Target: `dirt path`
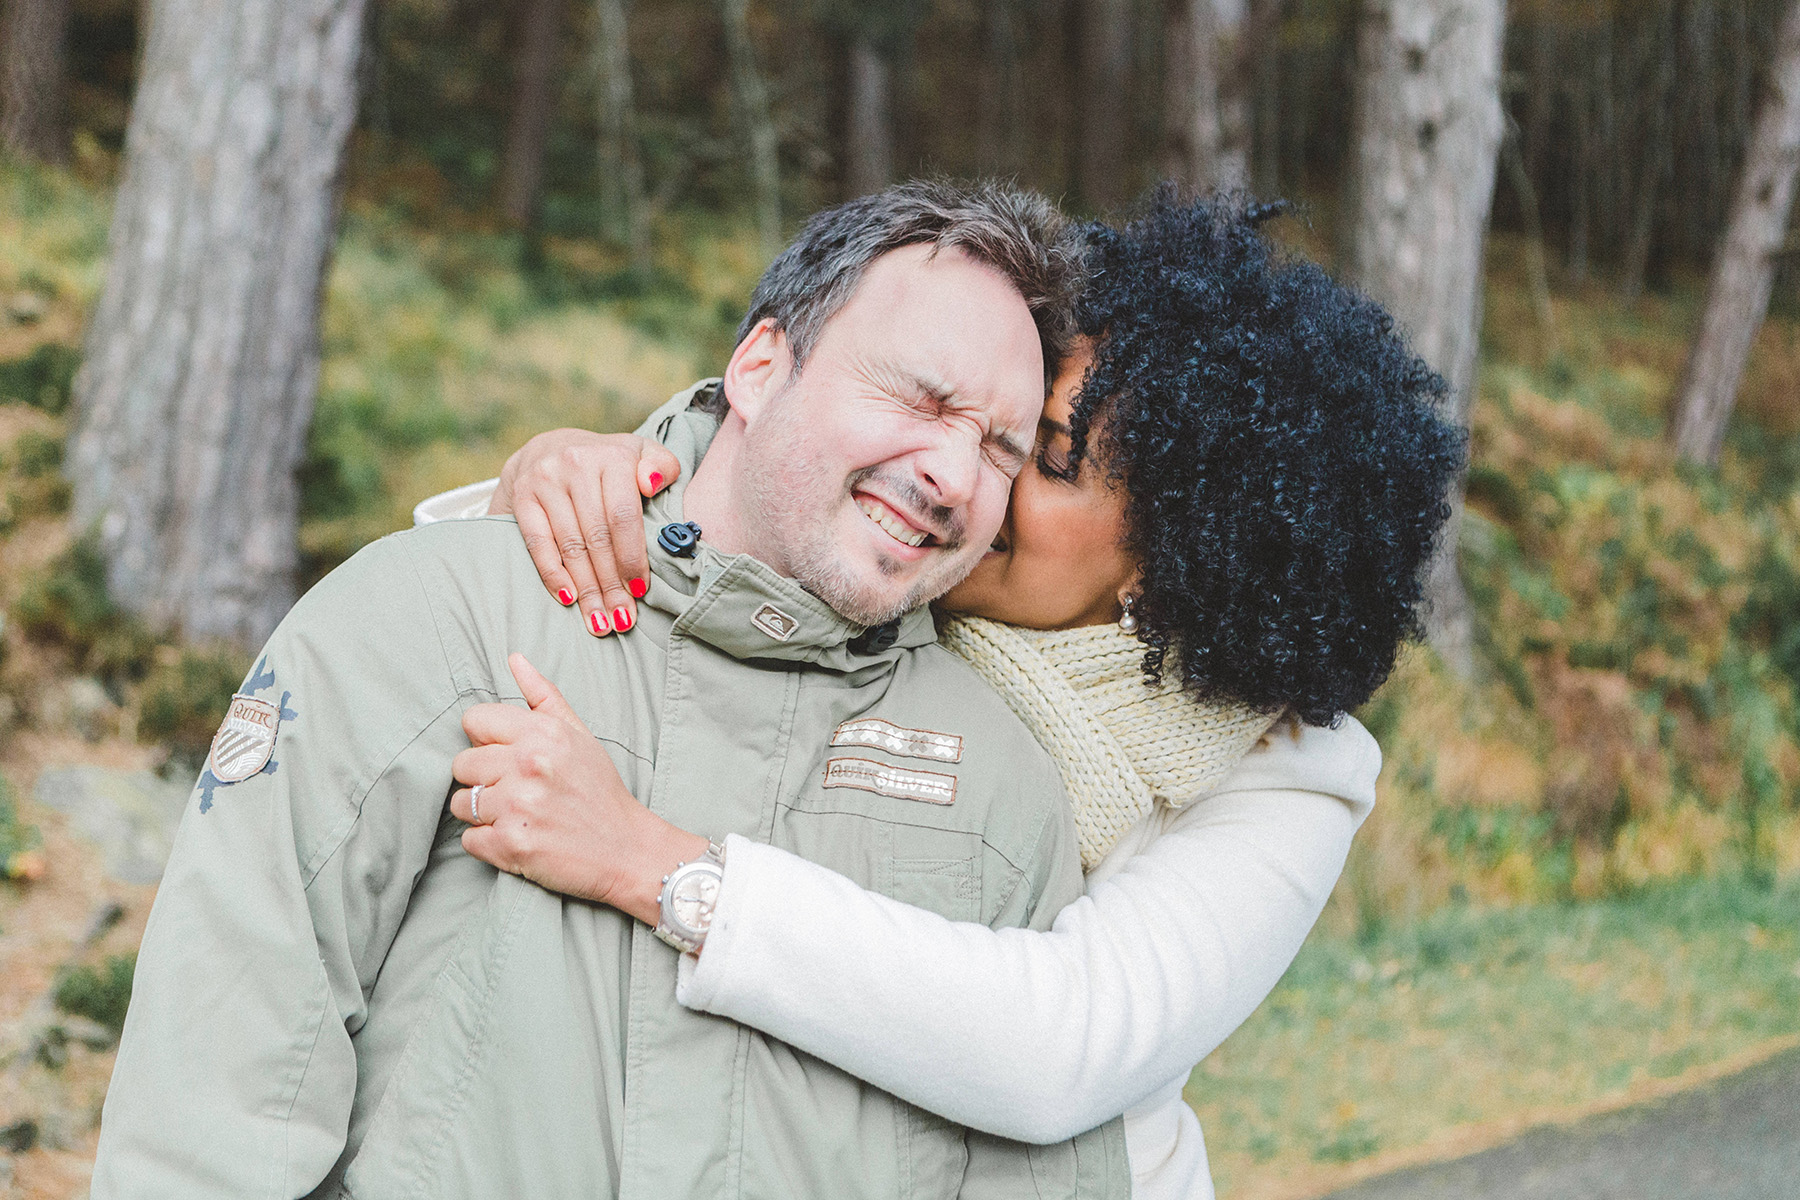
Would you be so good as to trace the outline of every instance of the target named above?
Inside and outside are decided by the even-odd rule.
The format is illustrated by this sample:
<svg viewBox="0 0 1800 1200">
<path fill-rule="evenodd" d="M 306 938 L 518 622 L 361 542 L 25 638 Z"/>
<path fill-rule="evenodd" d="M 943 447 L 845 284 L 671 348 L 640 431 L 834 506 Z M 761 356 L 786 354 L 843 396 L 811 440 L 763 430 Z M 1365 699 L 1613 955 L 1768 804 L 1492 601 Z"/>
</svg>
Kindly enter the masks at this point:
<svg viewBox="0 0 1800 1200">
<path fill-rule="evenodd" d="M 1800 1195 L 1800 1050 L 1790 1050 L 1740 1073 L 1646 1105 L 1591 1118 L 1571 1126 L 1537 1129 L 1506 1145 L 1446 1163 L 1407 1169 L 1331 1193 L 1325 1200 L 1761 1200 L 1792 1200 Z"/>
</svg>

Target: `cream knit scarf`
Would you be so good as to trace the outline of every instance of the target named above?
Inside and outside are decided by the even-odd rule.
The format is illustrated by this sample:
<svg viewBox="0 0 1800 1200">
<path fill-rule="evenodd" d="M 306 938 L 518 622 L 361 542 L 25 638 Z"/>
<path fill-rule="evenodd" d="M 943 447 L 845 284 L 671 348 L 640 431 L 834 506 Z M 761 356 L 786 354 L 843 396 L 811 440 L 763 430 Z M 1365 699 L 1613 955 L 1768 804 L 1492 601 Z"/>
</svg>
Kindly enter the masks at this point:
<svg viewBox="0 0 1800 1200">
<path fill-rule="evenodd" d="M 1233 704 L 1200 703 L 1183 694 L 1169 672 L 1159 687 L 1147 686 L 1141 673 L 1145 644 L 1110 624 L 1059 631 L 1030 630 L 978 618 L 953 617 L 940 624 L 939 642 L 967 661 L 997 691 L 1057 763 L 1074 809 L 1083 871 L 1091 870 L 1157 803 L 1179 808 L 1225 774 L 1274 722 L 1276 716 Z"/>
</svg>

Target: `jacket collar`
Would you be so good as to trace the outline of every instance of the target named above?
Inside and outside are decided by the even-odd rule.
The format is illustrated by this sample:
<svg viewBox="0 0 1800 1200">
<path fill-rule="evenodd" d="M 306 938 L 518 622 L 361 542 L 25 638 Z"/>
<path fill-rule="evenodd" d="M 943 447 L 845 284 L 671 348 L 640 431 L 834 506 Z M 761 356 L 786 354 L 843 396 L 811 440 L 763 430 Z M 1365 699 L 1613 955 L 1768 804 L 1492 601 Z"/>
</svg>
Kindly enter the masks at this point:
<svg viewBox="0 0 1800 1200">
<path fill-rule="evenodd" d="M 801 586 L 748 554 L 721 554 L 702 538 L 691 557 L 675 555 L 658 543 L 658 535 L 668 524 L 684 522 L 684 490 L 718 430 L 718 420 L 690 405 L 711 395 L 720 381 L 706 380 L 688 390 L 689 405 L 665 418 L 656 435 L 683 463 L 684 471 L 672 485 L 645 503 L 645 531 L 652 573 L 650 593 L 640 602 L 675 616 L 674 633 L 699 639 L 738 659 L 799 661 L 830 670 L 847 672 L 898 660 L 901 653 L 937 640 L 929 609 L 922 606 L 899 618 L 897 634 L 885 644 L 866 627 L 849 621 Z"/>
</svg>

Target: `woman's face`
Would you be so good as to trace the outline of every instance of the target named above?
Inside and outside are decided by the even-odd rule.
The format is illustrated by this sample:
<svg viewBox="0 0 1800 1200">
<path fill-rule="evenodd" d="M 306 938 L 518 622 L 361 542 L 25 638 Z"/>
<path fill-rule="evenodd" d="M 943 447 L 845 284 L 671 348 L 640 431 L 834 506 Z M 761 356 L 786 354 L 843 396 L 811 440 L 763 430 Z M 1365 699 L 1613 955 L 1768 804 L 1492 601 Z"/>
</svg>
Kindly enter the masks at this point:
<svg viewBox="0 0 1800 1200">
<path fill-rule="evenodd" d="M 949 611 L 1040 629 L 1063 629 L 1115 621 L 1120 614 L 1120 597 L 1136 588 L 1137 564 L 1122 546 L 1126 495 L 1111 484 L 1091 453 L 1100 430 L 1094 429 L 1077 475 L 1070 481 L 1043 474 L 1035 462 L 1027 465 L 1014 483 L 1007 517 L 996 540 L 971 574 L 941 601 Z M 1070 356 L 1047 401 L 1039 430 L 1040 448 L 1050 467 L 1066 463 L 1070 449 L 1068 425 L 1073 401 L 1091 357 L 1091 347 L 1082 347 Z"/>
</svg>

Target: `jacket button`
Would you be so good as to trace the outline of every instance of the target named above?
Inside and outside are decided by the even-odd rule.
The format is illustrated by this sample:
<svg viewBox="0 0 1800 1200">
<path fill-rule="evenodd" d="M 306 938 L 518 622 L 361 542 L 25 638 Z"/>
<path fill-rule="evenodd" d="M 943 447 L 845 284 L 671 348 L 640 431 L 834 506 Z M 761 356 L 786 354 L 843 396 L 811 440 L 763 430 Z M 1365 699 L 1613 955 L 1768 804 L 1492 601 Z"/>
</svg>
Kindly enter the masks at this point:
<svg viewBox="0 0 1800 1200">
<path fill-rule="evenodd" d="M 701 533 L 700 527 L 692 522 L 678 522 L 665 525 L 657 535 L 657 543 L 664 551 L 673 556 L 686 558 L 694 556 Z"/>
<path fill-rule="evenodd" d="M 865 655 L 876 655 L 884 653 L 896 643 L 899 635 L 901 622 L 897 619 L 870 628 L 848 644 L 854 653 Z"/>
</svg>

